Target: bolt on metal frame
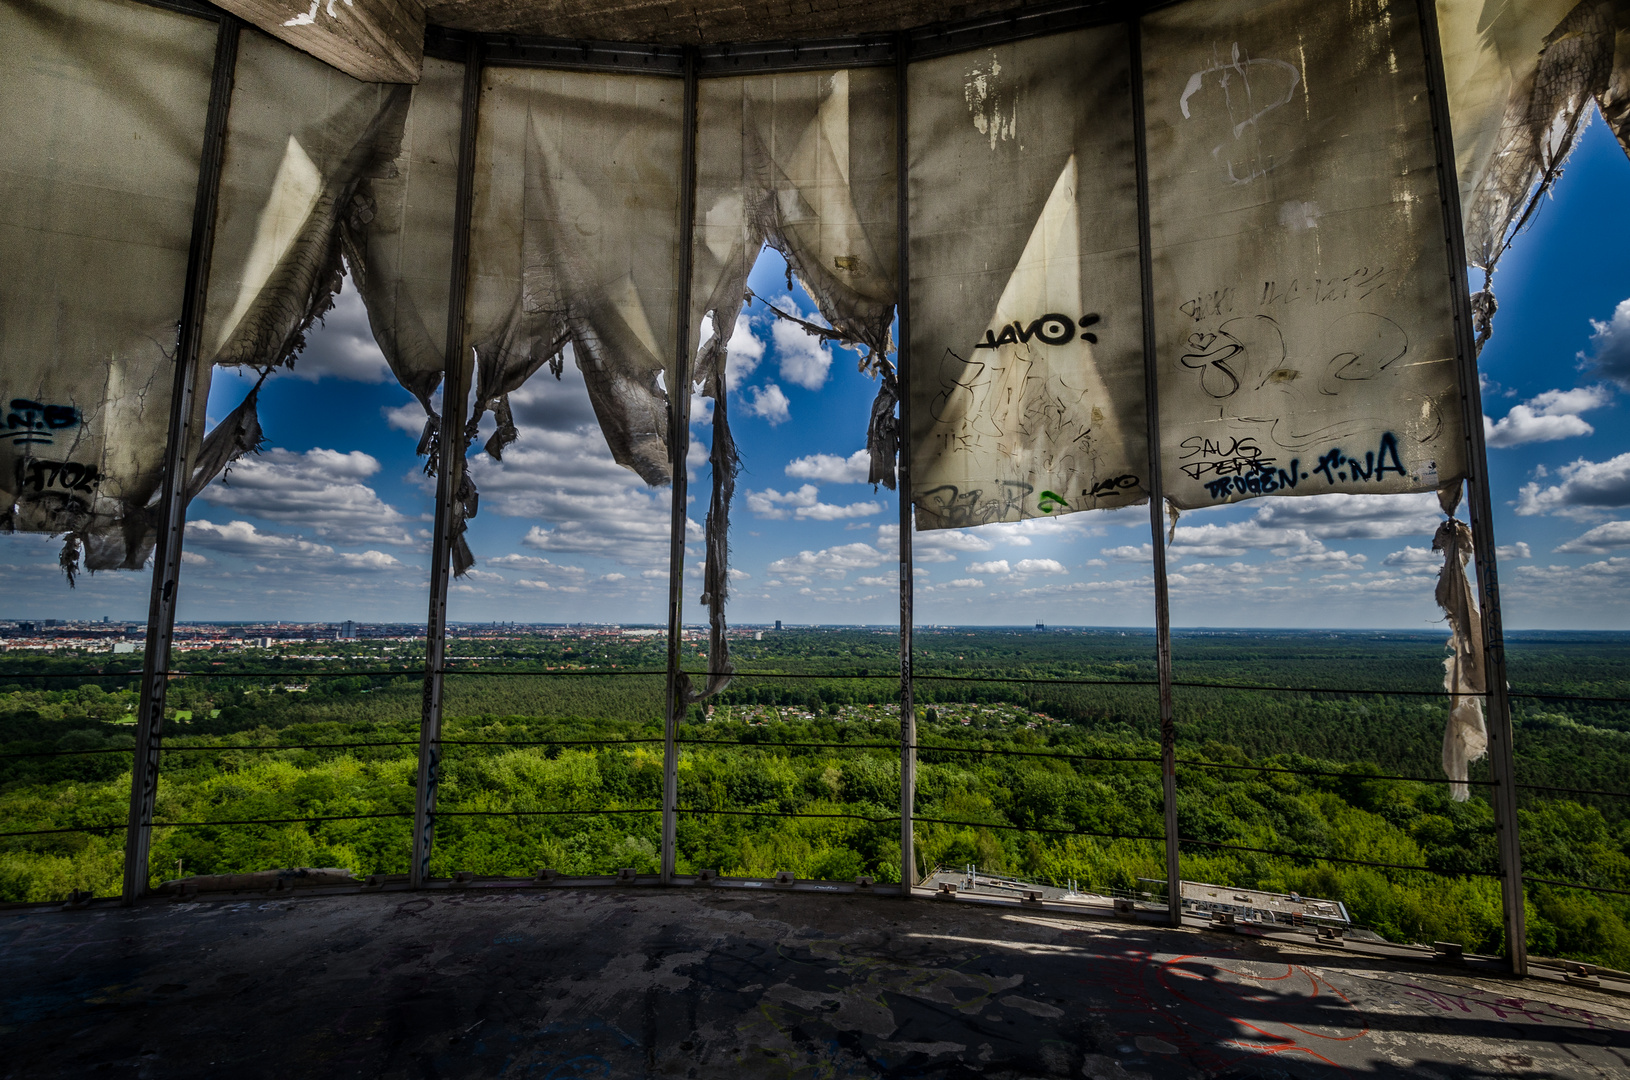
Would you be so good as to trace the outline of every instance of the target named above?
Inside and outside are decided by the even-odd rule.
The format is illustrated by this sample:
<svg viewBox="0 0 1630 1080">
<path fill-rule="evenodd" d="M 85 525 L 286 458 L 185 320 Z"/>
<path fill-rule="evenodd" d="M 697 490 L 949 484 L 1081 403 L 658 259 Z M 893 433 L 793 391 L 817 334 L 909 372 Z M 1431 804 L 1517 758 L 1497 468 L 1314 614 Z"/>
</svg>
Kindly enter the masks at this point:
<svg viewBox="0 0 1630 1080">
<path fill-rule="evenodd" d="M 431 29 L 429 53 L 466 62 L 446 380 L 458 400 L 444 402 L 411 879 L 417 887 L 428 880 L 438 774 L 454 473 L 462 466 L 462 447 L 447 417 L 460 416 L 472 372 L 462 344 L 480 76 L 485 64 L 673 75 L 685 79 L 676 390 L 670 399 L 670 460 L 673 469 L 661 881 L 675 880 L 678 730 L 686 709 L 679 681 L 690 395 L 677 391 L 689 379 L 689 295 L 694 207 L 697 79 L 702 75 L 893 65 L 897 71 L 898 317 L 900 590 L 901 796 L 900 830 L 903 895 L 914 882 L 914 793 L 917 743 L 914 707 L 912 533 L 910 490 L 909 224 L 907 71 L 910 60 L 1124 20 L 1131 42 L 1150 471 L 1150 497 L 1169 916 L 1180 922 L 1180 839 L 1177 826 L 1169 609 L 1163 523 L 1148 188 L 1139 15 L 1168 3 L 1118 4 L 1100 0 L 1055 5 L 1009 17 L 915 30 L 886 39 L 693 48 L 520 39 Z M 222 13 L 190 250 L 149 616 L 125 861 L 125 902 L 140 898 L 148 889 L 147 867 L 185 519 L 184 480 L 190 465 L 190 419 L 239 23 Z M 1506 681 L 1492 517 L 1460 211 L 1436 13 L 1430 0 L 1417 0 L 1425 49 L 1449 259 L 1467 455 L 1469 502 L 1487 657 L 1490 742 L 1507 945 L 1514 975 L 1527 972 L 1522 880 L 1516 813 L 1510 696 Z"/>
</svg>

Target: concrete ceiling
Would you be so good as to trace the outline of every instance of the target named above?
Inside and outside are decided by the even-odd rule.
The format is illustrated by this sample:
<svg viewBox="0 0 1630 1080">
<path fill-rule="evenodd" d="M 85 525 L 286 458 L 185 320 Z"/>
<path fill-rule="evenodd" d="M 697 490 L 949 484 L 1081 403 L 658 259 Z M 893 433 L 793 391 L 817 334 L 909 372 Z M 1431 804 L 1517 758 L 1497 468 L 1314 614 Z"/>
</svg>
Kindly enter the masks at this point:
<svg viewBox="0 0 1630 1080">
<path fill-rule="evenodd" d="M 475 0 L 431 0 L 424 6 L 427 23 L 460 30 L 538 36 L 677 44 L 704 44 L 815 38 L 884 33 L 1016 9 L 1014 0 L 762 0 Z"/>
</svg>

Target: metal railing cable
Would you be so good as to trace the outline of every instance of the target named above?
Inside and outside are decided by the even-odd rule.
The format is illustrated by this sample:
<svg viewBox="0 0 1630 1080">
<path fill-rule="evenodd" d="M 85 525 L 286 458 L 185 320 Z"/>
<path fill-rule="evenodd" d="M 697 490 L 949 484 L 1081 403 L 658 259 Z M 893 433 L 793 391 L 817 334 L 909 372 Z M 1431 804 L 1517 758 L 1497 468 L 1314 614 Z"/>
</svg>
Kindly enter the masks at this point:
<svg viewBox="0 0 1630 1080">
<path fill-rule="evenodd" d="M 1522 878 L 1524 883 L 1536 883 L 1581 890 L 1614 895 L 1630 896 L 1630 890 L 1586 885 L 1578 883 L 1538 877 L 1532 875 L 1524 874 Z"/>
<path fill-rule="evenodd" d="M 1360 687 L 1317 687 L 1173 680 L 1172 687 L 1188 689 L 1371 696 L 1447 697 L 1444 689 L 1391 689 Z M 968 675 L 915 673 L 914 680 L 962 683 L 1158 687 L 1158 679 L 1099 679 L 1025 675 Z M 280 671 L 200 671 L 180 669 L 169 673 L 171 677 L 202 678 L 283 678 L 296 675 L 329 678 L 368 676 L 424 675 L 423 665 L 384 669 L 302 670 Z M 439 675 L 570 676 L 666 676 L 666 669 L 579 668 L 534 670 L 442 666 Z M 779 672 L 735 671 L 733 678 L 847 681 L 892 680 L 896 674 Z M 1514 699 L 1630 705 L 1630 697 L 1511 691 L 1507 696 Z M 0 672 L 0 679 L 73 679 L 122 678 L 140 671 L 64 673 Z M 1484 692 L 1462 691 L 1462 697 L 1484 697 Z M 483 663 L 499 662 L 482 658 Z"/>
<path fill-rule="evenodd" d="M 1246 765 L 1177 759 L 1180 767 L 1323 777 L 1348 780 L 1435 783 L 1455 783 L 1450 778 L 1391 774 L 1358 773 L 1313 769 L 1298 769 L 1256 764 Z M 962 747 L 916 743 L 908 748 L 919 752 L 1038 758 L 1132 764 L 1160 764 L 1160 757 L 1085 754 L 986 747 Z M 211 751 L 275 752 L 289 750 L 322 750 L 414 746 L 416 740 L 331 743 L 164 745 L 161 752 L 176 753 Z M 898 750 L 897 744 L 808 741 L 760 741 L 681 738 L 682 745 L 708 745 L 758 749 Z M 509 740 L 440 739 L 439 746 L 608 746 L 662 743 L 661 736 L 627 739 Z M 8 759 L 129 753 L 131 748 L 108 748 L 0 753 L 0 760 Z M 1525 784 L 1517 784 L 1518 788 L 1555 790 L 1578 794 L 1630 797 L 1630 793 Z M 1469 779 L 1463 782 L 1473 786 L 1496 787 L 1496 781 Z"/>
</svg>

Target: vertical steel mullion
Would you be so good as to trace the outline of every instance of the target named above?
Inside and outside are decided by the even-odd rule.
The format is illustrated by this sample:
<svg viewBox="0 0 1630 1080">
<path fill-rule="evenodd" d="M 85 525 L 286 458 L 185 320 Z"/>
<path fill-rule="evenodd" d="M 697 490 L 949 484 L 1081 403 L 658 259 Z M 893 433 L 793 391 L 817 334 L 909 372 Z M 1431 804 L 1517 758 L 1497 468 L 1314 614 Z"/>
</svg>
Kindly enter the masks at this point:
<svg viewBox="0 0 1630 1080">
<path fill-rule="evenodd" d="M 688 487 L 686 470 L 689 442 L 691 364 L 690 359 L 690 317 L 696 183 L 697 57 L 694 47 L 687 47 L 684 54 L 679 271 L 674 379 L 669 384 L 669 457 L 672 476 L 667 671 L 664 728 L 664 763 L 662 821 L 661 882 L 669 885 L 675 875 L 677 838 L 678 728 L 688 707 L 682 692 L 680 657 Z"/>
<path fill-rule="evenodd" d="M 1501 867 L 1503 911 L 1509 961 L 1513 975 L 1527 975 L 1526 926 L 1520 840 L 1515 791 L 1513 733 L 1503 640 L 1503 630 L 1483 414 L 1459 190 L 1436 9 L 1431 0 L 1418 0 L 1433 126 L 1448 263 L 1466 455 L 1468 503 L 1484 637 L 1490 763 L 1494 786 L 1492 790 Z"/>
<path fill-rule="evenodd" d="M 897 460 L 896 472 L 899 519 L 900 670 L 900 823 L 902 895 L 910 898 L 916 879 L 914 839 L 914 794 L 916 771 L 916 731 L 913 652 L 914 590 L 910 453 L 911 424 L 910 395 L 909 219 L 908 154 L 908 36 L 903 34 L 896 38 L 896 80 L 897 256 L 897 315 L 899 327 L 895 372 L 898 395 Z"/>
<path fill-rule="evenodd" d="M 148 893 L 151 827 L 159 777 L 161 743 L 180 570 L 194 438 L 194 395 L 215 228 L 224 142 L 234 83 L 240 24 L 234 16 L 221 14 L 201 152 L 179 330 L 153 566 L 127 830 L 122 896 L 128 905 Z"/>
<path fill-rule="evenodd" d="M 472 365 L 465 344 L 466 304 L 470 233 L 473 210 L 476 141 L 483 57 L 479 39 L 468 45 L 463 93 L 445 350 L 442 412 L 438 445 L 437 501 L 429 588 L 425 661 L 410 884 L 417 889 L 427 881 L 434 839 L 435 809 L 439 790 L 447 602 L 455 528 L 453 503 L 464 472 L 464 428 Z"/>
<path fill-rule="evenodd" d="M 1174 925 L 1181 925 L 1182 909 L 1179 838 L 1176 803 L 1175 740 L 1172 687 L 1169 602 L 1163 513 L 1164 499 L 1162 474 L 1152 256 L 1151 220 L 1140 21 L 1135 18 L 1128 23 L 1131 60 L 1132 97 L 1136 160 L 1140 270 L 1143 299 L 1142 310 L 1149 476 L 1148 483 L 1155 604 L 1157 667 L 1159 694 L 1161 759 L 1169 920 Z"/>
</svg>

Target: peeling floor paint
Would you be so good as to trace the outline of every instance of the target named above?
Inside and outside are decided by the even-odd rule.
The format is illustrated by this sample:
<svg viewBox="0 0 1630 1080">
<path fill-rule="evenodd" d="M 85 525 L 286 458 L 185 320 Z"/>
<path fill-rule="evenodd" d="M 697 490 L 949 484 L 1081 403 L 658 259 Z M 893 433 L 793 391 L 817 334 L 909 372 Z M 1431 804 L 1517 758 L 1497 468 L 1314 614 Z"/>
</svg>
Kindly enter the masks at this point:
<svg viewBox="0 0 1630 1080">
<path fill-rule="evenodd" d="M 1013 916 L 997 910 L 883 898 L 686 890 L 561 890 L 384 894 L 20 913 L 1 918 L 0 1077 L 283 1077 L 288 1076 L 608 1078 L 613 1077 L 1104 1077 L 1618 1077 L 1630 1074 L 1630 1001 L 1552 983 L 1503 981 L 1315 949 L 1150 927 Z"/>
</svg>

